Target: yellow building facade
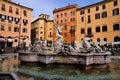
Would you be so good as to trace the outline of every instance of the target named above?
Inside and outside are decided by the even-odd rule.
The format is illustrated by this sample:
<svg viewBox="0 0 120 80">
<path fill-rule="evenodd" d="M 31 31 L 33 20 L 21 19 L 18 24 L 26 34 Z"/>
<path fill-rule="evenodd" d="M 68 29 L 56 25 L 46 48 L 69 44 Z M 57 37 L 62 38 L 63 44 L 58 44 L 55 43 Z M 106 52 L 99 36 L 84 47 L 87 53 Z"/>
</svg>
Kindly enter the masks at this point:
<svg viewBox="0 0 120 80">
<path fill-rule="evenodd" d="M 77 14 L 77 23 L 76 36 L 77 34 L 76 39 L 79 44 L 81 40 L 81 39 L 85 37 L 90 37 L 92 40 L 94 42 L 101 45 L 107 43 L 112 43 L 114 44 L 116 42 L 120 42 L 120 0 L 103 0 L 103 1 L 90 5 L 83 7 L 79 8 L 76 10 Z"/>
<path fill-rule="evenodd" d="M 49 15 L 44 14 L 40 14 L 38 19 L 37 19 L 31 23 L 32 27 L 31 25 L 31 38 L 33 43 L 35 40 L 36 39 L 40 39 L 42 41 L 47 40 L 48 41 L 52 41 L 53 43 L 53 20 L 49 20 Z"/>
<path fill-rule="evenodd" d="M 33 9 L 23 6 L 19 4 L 14 3 L 10 0 L 0 0 L 0 42 L 2 42 L 0 43 L 5 42 L 6 46 L 13 47 L 19 46 L 18 45 L 23 43 L 23 40 L 30 41 L 31 39 L 31 19 L 32 11 Z M 25 44 L 28 45 L 29 45 L 29 43 Z"/>
</svg>

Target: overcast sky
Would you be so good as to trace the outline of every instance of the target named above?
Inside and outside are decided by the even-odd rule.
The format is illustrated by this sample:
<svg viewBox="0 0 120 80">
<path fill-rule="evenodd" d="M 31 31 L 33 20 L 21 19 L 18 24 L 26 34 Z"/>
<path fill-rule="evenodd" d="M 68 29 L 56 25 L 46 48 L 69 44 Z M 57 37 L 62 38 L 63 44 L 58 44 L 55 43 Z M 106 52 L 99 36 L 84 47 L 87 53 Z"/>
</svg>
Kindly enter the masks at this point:
<svg viewBox="0 0 120 80">
<path fill-rule="evenodd" d="M 69 4 L 78 4 L 78 6 L 83 7 L 87 5 L 89 5 L 103 0 L 11 0 L 15 3 L 20 3 L 22 5 L 33 9 L 32 16 L 34 16 L 38 18 L 39 15 L 42 14 L 46 14 L 50 15 L 50 19 L 53 19 L 53 13 L 52 13 L 55 8 L 58 8 L 66 6 Z"/>
</svg>

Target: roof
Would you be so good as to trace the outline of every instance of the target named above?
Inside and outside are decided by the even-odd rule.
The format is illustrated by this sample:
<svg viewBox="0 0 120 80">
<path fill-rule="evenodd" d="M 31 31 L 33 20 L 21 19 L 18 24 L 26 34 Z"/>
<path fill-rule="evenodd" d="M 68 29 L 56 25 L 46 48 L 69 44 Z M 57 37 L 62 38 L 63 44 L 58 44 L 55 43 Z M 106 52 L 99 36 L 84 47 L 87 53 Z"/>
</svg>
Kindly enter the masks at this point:
<svg viewBox="0 0 120 80">
<path fill-rule="evenodd" d="M 113 1 L 115 0 L 105 0 L 92 4 L 88 5 L 77 9 L 77 11 L 91 7 L 92 7 L 106 3 Z"/>
<path fill-rule="evenodd" d="M 18 3 L 19 4 L 16 3 L 5 0 L 0 0 L 3 1 L 8 2 L 8 3 L 16 5 L 22 7 L 32 10 L 34 9 L 27 7 L 23 6 Z"/>
<path fill-rule="evenodd" d="M 44 15 L 49 16 L 51 15 L 44 14 L 40 14 L 39 16 Z"/>
<path fill-rule="evenodd" d="M 32 24 L 38 21 L 39 20 L 45 20 L 47 22 L 53 22 L 53 20 L 47 20 L 44 18 L 39 18 L 37 19 L 30 24 Z"/>
<path fill-rule="evenodd" d="M 64 7 L 58 8 L 56 10 L 56 7 L 53 11 L 53 13 L 61 11 L 68 9 L 74 8 L 78 8 L 79 6 L 76 4 L 70 5 L 70 4 Z"/>
</svg>

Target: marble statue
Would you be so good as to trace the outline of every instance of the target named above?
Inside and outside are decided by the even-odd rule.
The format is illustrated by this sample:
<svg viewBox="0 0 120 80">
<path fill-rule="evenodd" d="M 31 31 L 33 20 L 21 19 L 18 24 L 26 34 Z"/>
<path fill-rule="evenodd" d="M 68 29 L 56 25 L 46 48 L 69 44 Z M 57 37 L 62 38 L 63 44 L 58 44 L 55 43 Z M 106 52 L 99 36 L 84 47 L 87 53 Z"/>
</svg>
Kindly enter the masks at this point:
<svg viewBox="0 0 120 80">
<path fill-rule="evenodd" d="M 75 47 L 74 48 L 70 48 L 73 52 L 84 53 L 91 53 L 93 52 L 96 53 L 104 51 L 101 49 L 102 48 L 97 45 L 93 43 L 90 43 L 90 38 L 86 37 L 82 39 L 80 44 L 78 44 L 75 40 Z"/>
<path fill-rule="evenodd" d="M 56 41 L 54 48 L 54 50 L 57 54 L 61 51 L 63 50 L 63 41 L 62 30 L 65 28 L 63 26 L 59 26 L 55 25 L 56 31 L 56 37 L 55 41 Z"/>
<path fill-rule="evenodd" d="M 42 44 L 40 40 L 38 39 L 36 39 L 33 45 L 34 46 L 31 46 L 30 50 L 33 52 L 40 52 L 42 49 Z"/>
</svg>

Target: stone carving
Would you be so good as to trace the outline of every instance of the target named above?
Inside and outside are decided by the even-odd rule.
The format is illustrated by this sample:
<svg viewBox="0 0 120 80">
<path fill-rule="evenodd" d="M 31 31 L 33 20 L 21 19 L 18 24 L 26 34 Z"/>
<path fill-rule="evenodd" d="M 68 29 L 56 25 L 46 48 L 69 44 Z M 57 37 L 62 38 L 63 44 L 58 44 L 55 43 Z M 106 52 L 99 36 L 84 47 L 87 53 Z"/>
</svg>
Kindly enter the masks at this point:
<svg viewBox="0 0 120 80">
<path fill-rule="evenodd" d="M 42 43 L 42 50 L 51 50 L 52 48 L 52 46 L 50 47 L 47 46 L 47 41 L 45 39 Z"/>
<path fill-rule="evenodd" d="M 61 52 L 62 50 L 63 52 L 63 41 L 62 30 L 65 28 L 63 26 L 59 26 L 55 25 L 56 31 L 56 39 L 55 40 L 56 42 L 54 46 L 54 50 L 57 54 Z"/>
<path fill-rule="evenodd" d="M 29 49 L 30 48 L 29 50 L 33 52 L 40 52 L 42 49 L 42 44 L 40 40 L 38 39 L 36 39 L 33 45 L 34 46 L 30 45 Z"/>
<path fill-rule="evenodd" d="M 73 48 L 70 47 L 71 51 L 81 53 L 89 53 L 93 52 L 97 53 L 102 52 L 102 50 L 99 46 L 94 43 L 90 43 L 90 38 L 87 37 L 83 38 L 80 44 L 78 44 L 75 40 L 75 47 Z"/>
<path fill-rule="evenodd" d="M 76 53 L 80 54 L 78 53 L 97 53 L 102 52 L 102 50 L 99 46 L 94 43 L 92 43 L 90 42 L 90 38 L 89 37 L 85 37 L 80 41 L 82 42 L 78 44 L 76 40 L 74 43 L 74 47 L 70 46 L 72 45 L 66 45 L 68 44 L 63 42 L 62 30 L 65 28 L 63 26 L 59 26 L 55 25 L 56 31 L 56 40 L 55 38 L 56 44 L 55 42 L 54 47 L 47 47 L 47 41 L 45 40 L 46 41 L 41 41 L 38 39 L 36 39 L 34 44 L 32 45 L 34 46 L 30 46 L 29 50 L 31 50 L 33 52 L 39 52 L 43 50 L 53 50 L 54 48 L 54 50 L 53 54 L 55 52 L 57 54 L 61 54 L 61 53 L 65 55 L 67 55 Z"/>
</svg>

